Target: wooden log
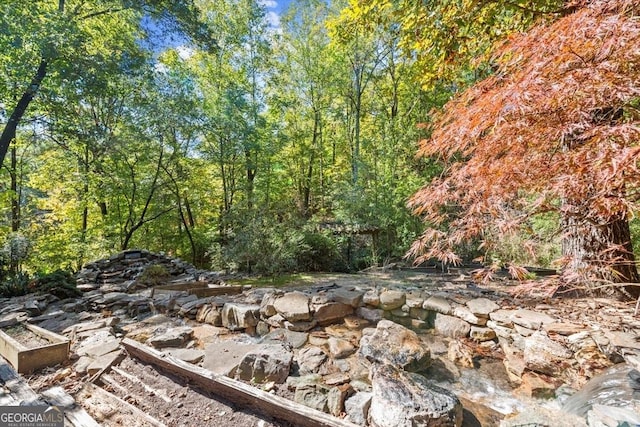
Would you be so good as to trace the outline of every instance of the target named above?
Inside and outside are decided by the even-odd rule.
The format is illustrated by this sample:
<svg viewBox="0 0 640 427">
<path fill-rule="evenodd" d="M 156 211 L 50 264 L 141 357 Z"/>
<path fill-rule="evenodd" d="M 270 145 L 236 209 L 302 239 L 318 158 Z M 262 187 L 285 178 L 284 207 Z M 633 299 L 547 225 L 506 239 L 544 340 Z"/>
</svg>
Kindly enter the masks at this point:
<svg viewBox="0 0 640 427">
<path fill-rule="evenodd" d="M 197 281 L 183 281 L 179 282 L 173 282 L 169 284 L 155 286 L 154 289 L 157 293 L 164 293 L 161 291 L 186 291 L 190 289 L 207 288 L 208 286 L 207 282 Z"/>
<path fill-rule="evenodd" d="M 197 288 L 189 289 L 188 292 L 190 294 L 195 295 L 199 298 L 214 296 L 227 295 L 236 295 L 242 293 L 243 289 L 243 286 L 211 286 L 213 287 L 201 288 Z"/>
<path fill-rule="evenodd" d="M 93 408 L 95 412 L 100 414 L 109 415 L 109 420 L 118 425 L 127 425 L 122 423 L 135 420 L 135 425 L 140 426 L 140 425 L 154 427 L 167 427 L 163 423 L 136 407 L 92 383 L 85 383 L 82 389 L 78 392 L 77 398 L 91 413 Z M 111 420 L 110 418 L 114 416 L 120 418 L 117 420 Z M 111 410 L 104 410 L 105 406 L 111 408 Z M 104 422 L 107 420 L 102 420 L 96 415 L 100 422 Z"/>
<path fill-rule="evenodd" d="M 288 421 L 299 427 L 357 427 L 357 425 L 292 401 L 263 391 L 246 384 L 221 375 L 217 375 L 207 370 L 162 353 L 158 351 L 131 339 L 125 338 L 122 343 L 129 354 L 145 362 L 159 367 L 166 371 L 195 383 L 204 390 L 211 392 L 227 400 L 277 419 Z"/>
<path fill-rule="evenodd" d="M 65 426 L 69 425 L 73 427 L 101 427 L 82 407 L 80 407 L 70 395 L 66 393 L 62 387 L 56 386 L 42 392 L 42 396 L 49 404 L 63 409 L 65 417 L 68 422 Z"/>
</svg>

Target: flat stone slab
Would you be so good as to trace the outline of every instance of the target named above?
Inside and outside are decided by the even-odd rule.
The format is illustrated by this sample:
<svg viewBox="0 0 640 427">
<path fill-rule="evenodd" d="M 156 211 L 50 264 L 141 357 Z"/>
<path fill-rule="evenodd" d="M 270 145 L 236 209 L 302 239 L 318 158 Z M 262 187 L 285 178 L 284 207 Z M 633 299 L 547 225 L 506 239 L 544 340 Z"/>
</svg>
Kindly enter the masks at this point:
<svg viewBox="0 0 640 427">
<path fill-rule="evenodd" d="M 625 332 L 619 331 L 610 331 L 606 335 L 612 345 L 618 347 L 629 348 L 633 349 L 640 350 L 640 342 L 637 335 Z"/>
<path fill-rule="evenodd" d="M 119 349 L 118 350 L 107 353 L 99 357 L 89 364 L 86 370 L 89 375 L 92 375 L 103 370 L 108 369 L 119 361 L 119 360 L 123 355 L 123 351 Z"/>
<path fill-rule="evenodd" d="M 446 299 L 442 297 L 436 296 L 432 296 L 424 301 L 422 308 L 426 310 L 432 311 L 446 315 L 450 314 L 452 312 L 452 308 L 450 302 Z"/>
<path fill-rule="evenodd" d="M 514 323 L 529 329 L 538 330 L 543 325 L 556 322 L 556 319 L 546 314 L 530 310 L 524 309 L 518 309 L 510 316 L 510 320 Z M 491 319 L 495 321 L 494 317 Z"/>
<path fill-rule="evenodd" d="M 205 355 L 202 363 L 202 367 L 216 374 L 229 375 L 239 364 L 247 353 L 258 349 L 262 346 L 255 344 L 243 344 L 232 341 L 212 342 L 204 349 Z"/>
</svg>

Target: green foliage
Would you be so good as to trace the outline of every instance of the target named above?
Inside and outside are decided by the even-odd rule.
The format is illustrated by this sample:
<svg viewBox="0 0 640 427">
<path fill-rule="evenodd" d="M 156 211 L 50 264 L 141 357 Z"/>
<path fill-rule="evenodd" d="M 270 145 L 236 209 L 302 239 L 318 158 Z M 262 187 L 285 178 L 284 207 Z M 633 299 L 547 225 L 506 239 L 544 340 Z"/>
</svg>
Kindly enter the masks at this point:
<svg viewBox="0 0 640 427">
<path fill-rule="evenodd" d="M 77 289 L 75 277 L 69 270 L 59 270 L 50 273 L 42 275 L 36 278 L 33 287 L 33 291 L 40 293 L 48 293 L 62 299 L 79 296 L 82 293 Z"/>
<path fill-rule="evenodd" d="M 26 273 L 20 272 L 16 274 L 10 274 L 0 279 L 0 297 L 8 298 L 12 297 L 21 296 L 31 292 L 30 284 L 31 280 L 30 276 Z"/>
<path fill-rule="evenodd" d="M 162 265 L 157 264 L 155 265 L 150 265 L 146 267 L 136 280 L 136 284 L 137 284 L 143 287 L 151 287 L 163 284 L 171 277 L 167 269 Z"/>
<path fill-rule="evenodd" d="M 7 275 L 0 283 L 0 296 L 5 297 L 12 297 L 24 295 L 30 293 L 39 293 L 50 294 L 62 299 L 76 297 L 81 294 L 76 285 L 76 281 L 71 271 L 57 270 L 51 273 L 38 275 L 33 277 L 27 273 L 21 272 L 14 274 Z"/>
<path fill-rule="evenodd" d="M 302 245 L 298 247 L 299 251 L 297 255 L 297 270 L 304 271 L 314 271 L 318 272 L 340 270 L 339 259 L 339 255 L 336 243 L 331 237 L 323 233 L 307 231 L 303 233 Z"/>
</svg>

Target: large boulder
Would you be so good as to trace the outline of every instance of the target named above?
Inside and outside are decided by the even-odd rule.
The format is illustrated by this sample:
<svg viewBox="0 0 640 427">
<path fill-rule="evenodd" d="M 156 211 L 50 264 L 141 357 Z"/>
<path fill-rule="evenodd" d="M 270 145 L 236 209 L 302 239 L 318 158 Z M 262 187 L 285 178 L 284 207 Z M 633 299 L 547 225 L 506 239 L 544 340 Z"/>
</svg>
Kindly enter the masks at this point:
<svg viewBox="0 0 640 427">
<path fill-rule="evenodd" d="M 259 313 L 260 307 L 259 305 L 253 305 L 230 303 L 226 303 L 223 308 L 221 313 L 222 319 L 222 325 L 229 330 L 240 330 L 254 328 L 257 324 L 260 317 Z"/>
<path fill-rule="evenodd" d="M 463 320 L 456 317 L 437 313 L 434 324 L 435 332 L 441 335 L 452 338 L 462 338 L 469 335 L 471 328 L 470 324 Z"/>
<path fill-rule="evenodd" d="M 461 403 L 453 393 L 439 387 L 429 384 L 423 376 L 399 370 L 389 365 L 374 364 L 371 369 L 372 391 L 372 398 L 369 413 L 370 425 L 377 427 L 416 427 L 453 426 L 458 427 L 462 426 L 463 409 Z"/>
<path fill-rule="evenodd" d="M 335 323 L 341 323 L 345 317 L 353 313 L 354 309 L 351 305 L 348 305 L 341 302 L 327 302 L 329 303 L 320 304 L 315 307 L 315 311 L 314 318 L 320 326 L 323 326 Z"/>
<path fill-rule="evenodd" d="M 384 310 L 393 310 L 401 307 L 405 304 L 406 300 L 406 295 L 404 292 L 396 290 L 386 290 L 380 294 L 380 307 Z"/>
<path fill-rule="evenodd" d="M 309 297 L 303 293 L 299 292 L 290 292 L 273 302 L 273 306 L 277 312 L 290 322 L 309 321 L 313 318 L 312 317 L 309 305 L 310 301 Z"/>
<path fill-rule="evenodd" d="M 257 383 L 262 383 L 272 381 L 276 383 L 284 383 L 288 377 L 293 359 L 293 354 L 287 345 L 280 344 L 261 345 L 260 347 L 245 354 L 236 371 L 236 378 Z"/>
<path fill-rule="evenodd" d="M 373 362 L 384 363 L 390 364 L 406 370 L 415 372 L 423 370 L 429 366 L 431 361 L 429 349 L 422 342 L 416 333 L 400 325 L 386 319 L 379 322 L 373 334 L 363 336 L 360 342 L 359 355 Z"/>
<path fill-rule="evenodd" d="M 524 353 L 524 359 L 526 368 L 533 371 L 549 375 L 555 375 L 561 372 L 569 362 L 568 359 L 572 357 L 572 352 L 561 344 L 549 338 L 544 331 L 537 331 L 529 337 L 525 338 Z"/>
<path fill-rule="evenodd" d="M 491 313 L 499 309 L 501 307 L 494 302 L 486 298 L 476 298 L 466 302 L 466 304 L 470 311 L 476 316 L 481 317 L 488 318 Z"/>
</svg>

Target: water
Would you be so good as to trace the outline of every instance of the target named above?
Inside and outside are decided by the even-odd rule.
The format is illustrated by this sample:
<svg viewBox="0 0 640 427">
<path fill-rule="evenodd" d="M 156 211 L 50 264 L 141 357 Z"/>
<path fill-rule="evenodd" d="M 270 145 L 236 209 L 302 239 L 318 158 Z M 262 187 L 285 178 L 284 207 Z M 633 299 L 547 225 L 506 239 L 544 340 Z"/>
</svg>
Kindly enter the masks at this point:
<svg viewBox="0 0 640 427">
<path fill-rule="evenodd" d="M 632 409 L 635 403 L 636 406 L 635 411 L 639 410 L 640 398 L 640 372 L 627 364 L 619 364 L 611 367 L 589 381 L 582 389 L 571 396 L 564 403 L 562 409 L 567 412 L 586 417 L 589 411 L 596 405 L 601 405 L 621 408 Z"/>
</svg>

